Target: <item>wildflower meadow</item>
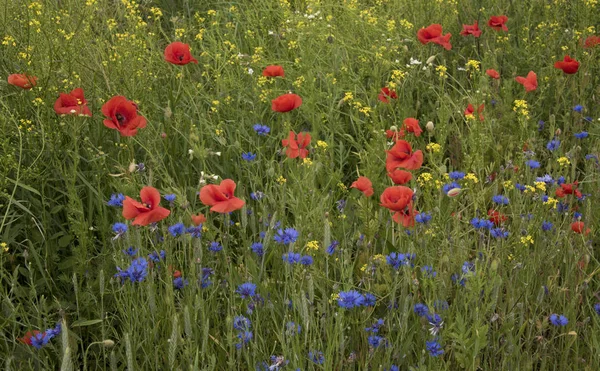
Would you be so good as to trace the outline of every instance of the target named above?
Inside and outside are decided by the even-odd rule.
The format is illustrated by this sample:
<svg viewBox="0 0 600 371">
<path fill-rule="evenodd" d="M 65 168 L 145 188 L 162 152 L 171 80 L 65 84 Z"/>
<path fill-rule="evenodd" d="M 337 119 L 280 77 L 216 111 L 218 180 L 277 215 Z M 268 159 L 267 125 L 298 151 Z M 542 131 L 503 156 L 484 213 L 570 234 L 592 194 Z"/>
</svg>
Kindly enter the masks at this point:
<svg viewBox="0 0 600 371">
<path fill-rule="evenodd" d="M 596 0 L 263 0 L 243 1 L 139 0 L 0 0 L 0 303 L 0 368 L 9 370 L 600 370 L 600 197 L 600 2 Z"/>
</svg>

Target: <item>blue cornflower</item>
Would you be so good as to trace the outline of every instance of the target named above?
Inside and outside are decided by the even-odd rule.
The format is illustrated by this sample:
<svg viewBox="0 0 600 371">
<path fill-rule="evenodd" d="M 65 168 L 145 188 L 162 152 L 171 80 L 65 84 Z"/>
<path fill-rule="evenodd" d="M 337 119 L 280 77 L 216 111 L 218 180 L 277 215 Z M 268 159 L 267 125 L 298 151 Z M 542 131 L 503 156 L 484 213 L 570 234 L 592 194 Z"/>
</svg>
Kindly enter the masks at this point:
<svg viewBox="0 0 600 371">
<path fill-rule="evenodd" d="M 574 212 L 573 214 L 573 218 L 576 220 L 580 220 L 582 218 L 582 214 L 578 212 Z"/>
<path fill-rule="evenodd" d="M 516 183 L 515 186 L 515 188 L 522 192 L 524 192 L 526 190 L 526 186 L 519 183 Z"/>
<path fill-rule="evenodd" d="M 596 303 L 595 305 L 594 303 L 594 310 L 600 317 L 600 303 Z"/>
<path fill-rule="evenodd" d="M 291 243 L 293 243 L 297 240 L 299 236 L 299 232 L 293 228 L 286 228 L 285 230 L 279 229 L 277 231 L 276 235 L 274 236 L 274 240 L 279 243 L 282 244 L 287 245 Z"/>
<path fill-rule="evenodd" d="M 462 266 L 461 269 L 461 270 L 465 276 L 471 273 L 475 272 L 475 267 L 474 263 L 467 261 L 465 261 Z"/>
<path fill-rule="evenodd" d="M 449 309 L 449 305 L 447 301 L 443 300 L 436 300 L 434 303 L 434 308 L 439 311 L 445 310 Z"/>
<path fill-rule="evenodd" d="M 264 136 L 268 135 L 270 133 L 270 129 L 268 126 L 259 124 L 255 124 L 253 127 L 254 131 L 259 135 Z"/>
<path fill-rule="evenodd" d="M 557 180 L 557 184 L 560 185 L 565 183 L 566 182 L 566 178 L 565 180 L 564 176 L 560 176 Z"/>
<path fill-rule="evenodd" d="M 137 255 L 138 250 L 133 248 L 133 246 L 130 246 L 130 247 L 124 250 L 121 251 L 126 255 L 130 256 L 131 257 L 135 257 L 133 256 Z"/>
<path fill-rule="evenodd" d="M 164 199 L 169 202 L 172 203 L 175 201 L 176 197 L 176 195 L 174 194 L 166 194 L 168 195 L 164 195 Z"/>
<path fill-rule="evenodd" d="M 376 299 L 375 295 L 370 293 L 366 293 L 365 295 L 364 293 L 364 304 L 362 305 L 369 307 L 374 307 L 376 304 Z"/>
<path fill-rule="evenodd" d="M 295 253 L 291 252 L 290 253 L 286 253 L 282 255 L 282 257 L 283 261 L 288 263 L 290 264 L 294 264 L 299 262 L 301 258 L 301 256 L 299 253 Z"/>
<path fill-rule="evenodd" d="M 339 212 L 342 213 L 343 213 L 344 210 L 346 205 L 346 201 L 342 199 L 336 201 L 336 206 Z"/>
<path fill-rule="evenodd" d="M 256 242 L 251 245 L 251 249 L 257 256 L 262 257 L 264 254 L 263 244 L 259 242 Z"/>
<path fill-rule="evenodd" d="M 575 133 L 574 136 L 578 139 L 583 139 L 588 137 L 589 136 L 588 132 L 584 131 L 583 131 L 579 133 Z"/>
<path fill-rule="evenodd" d="M 341 307 L 347 309 L 351 309 L 354 307 L 358 307 L 363 305 L 365 300 L 364 296 L 355 290 L 344 292 L 339 292 L 338 305 Z"/>
<path fill-rule="evenodd" d="M 182 289 L 189 284 L 188 280 L 181 277 L 175 277 L 173 281 L 173 285 L 174 289 L 180 290 Z"/>
<path fill-rule="evenodd" d="M 472 226 L 476 228 L 477 229 L 487 229 L 489 230 L 494 227 L 494 223 L 487 219 L 472 218 L 470 222 Z"/>
<path fill-rule="evenodd" d="M 40 349 L 44 346 L 47 345 L 50 339 L 46 334 L 45 332 L 43 333 L 34 334 L 31 338 L 31 345 L 35 347 L 36 349 Z"/>
<path fill-rule="evenodd" d="M 556 139 L 553 139 L 547 143 L 546 147 L 549 151 L 553 151 L 557 149 L 560 145 L 560 140 Z"/>
<path fill-rule="evenodd" d="M 434 340 L 432 341 L 426 341 L 426 348 L 430 355 L 430 356 L 435 357 L 439 356 L 445 353 L 444 352 L 444 351 L 440 344 L 436 341 L 438 340 Z"/>
<path fill-rule="evenodd" d="M 112 229 L 115 234 L 116 234 L 113 238 L 113 240 L 116 239 L 120 238 L 122 236 L 127 232 L 128 228 L 128 227 L 126 224 L 117 222 L 119 223 L 117 223 L 113 224 Z"/>
<path fill-rule="evenodd" d="M 212 252 L 218 252 L 222 250 L 223 248 L 223 246 L 219 243 L 215 241 L 214 241 L 210 243 L 208 249 Z"/>
<path fill-rule="evenodd" d="M 567 202 L 559 202 L 556 206 L 556 208 L 557 212 L 561 213 L 566 212 L 568 212 L 569 208 L 569 206 Z"/>
<path fill-rule="evenodd" d="M 186 232 L 190 234 L 192 237 L 197 238 L 201 238 L 202 234 L 202 224 L 201 224 L 197 226 L 191 226 L 186 229 Z"/>
<path fill-rule="evenodd" d="M 424 277 L 430 278 L 434 278 L 437 276 L 437 272 L 435 271 L 434 271 L 433 267 L 429 266 L 423 266 L 421 269 L 422 274 L 423 272 Z"/>
<path fill-rule="evenodd" d="M 384 371 L 400 371 L 400 368 L 399 367 L 395 365 L 391 365 L 389 369 L 385 368 L 384 367 Z"/>
<path fill-rule="evenodd" d="M 247 161 L 253 161 L 256 157 L 257 155 L 250 152 L 245 152 L 247 153 L 242 153 L 241 158 Z"/>
<path fill-rule="evenodd" d="M 538 122 L 538 131 L 542 131 L 544 129 L 545 123 L 544 121 L 540 120 Z"/>
<path fill-rule="evenodd" d="M 333 240 L 330 245 L 327 247 L 326 252 L 330 255 L 331 255 L 335 252 L 336 248 L 339 244 L 340 243 L 336 240 Z"/>
<path fill-rule="evenodd" d="M 325 362 L 325 358 L 323 353 L 320 351 L 310 351 L 308 355 L 309 358 L 313 363 L 318 364 L 322 364 Z"/>
<path fill-rule="evenodd" d="M 540 177 L 536 177 L 536 182 L 543 182 L 547 184 L 547 185 L 551 185 L 554 184 L 554 180 L 551 175 L 547 174 L 543 175 L 545 176 Z"/>
<path fill-rule="evenodd" d="M 61 333 L 62 327 L 60 322 L 56 324 L 57 325 L 53 328 L 47 329 L 45 333 L 48 338 L 51 339 L 57 336 Z"/>
<path fill-rule="evenodd" d="M 241 331 L 245 331 L 250 330 L 251 326 L 251 320 L 243 316 L 235 316 L 233 322 L 233 328 L 236 330 Z"/>
<path fill-rule="evenodd" d="M 166 254 L 165 250 L 161 250 L 158 254 L 158 252 L 154 252 L 148 255 L 148 258 L 154 262 L 155 263 L 161 262 L 159 261 L 161 260 L 165 260 L 166 256 Z"/>
<path fill-rule="evenodd" d="M 555 326 L 560 326 L 558 327 L 566 326 L 568 323 L 569 322 L 567 318 L 563 315 L 551 314 L 549 317 L 550 322 Z"/>
<path fill-rule="evenodd" d="M 465 173 L 464 172 L 454 171 L 449 173 L 449 178 L 453 180 L 460 180 L 464 178 L 465 177 Z"/>
<path fill-rule="evenodd" d="M 240 339 L 240 343 L 236 343 L 235 345 L 237 349 L 241 349 L 244 345 L 251 341 L 253 337 L 253 333 L 250 331 L 242 331 L 244 332 L 239 332 L 237 335 L 238 339 Z"/>
<path fill-rule="evenodd" d="M 371 347 L 376 348 L 380 347 L 381 346 L 386 346 L 388 342 L 387 341 L 385 338 L 377 335 L 372 335 L 368 337 L 368 342 Z"/>
<path fill-rule="evenodd" d="M 148 263 L 146 259 L 141 257 L 132 261 L 130 266 L 124 271 L 117 267 L 117 272 L 114 277 L 119 277 L 123 282 L 128 279 L 132 282 L 140 282 L 144 280 L 148 273 L 147 270 Z"/>
<path fill-rule="evenodd" d="M 553 225 L 551 222 L 547 221 L 543 221 L 541 227 L 543 231 L 548 231 L 552 230 L 554 226 Z"/>
<path fill-rule="evenodd" d="M 297 325 L 292 321 L 286 323 L 286 334 L 290 336 L 292 336 L 296 334 L 301 334 L 301 325 Z"/>
<path fill-rule="evenodd" d="M 490 235 L 495 238 L 507 238 L 509 234 L 509 232 L 504 230 L 503 228 L 493 228 L 491 229 L 490 230 Z"/>
<path fill-rule="evenodd" d="M 408 264 L 407 258 L 405 254 L 398 254 L 394 252 L 393 252 L 386 256 L 386 260 L 387 264 L 391 265 L 394 269 L 398 270 L 401 266 L 405 265 L 409 265 Z"/>
<path fill-rule="evenodd" d="M 495 195 L 494 197 L 493 195 L 492 201 L 497 204 L 503 205 L 507 205 L 509 204 L 509 200 L 506 196 L 502 195 Z"/>
<path fill-rule="evenodd" d="M 313 259 L 311 256 L 307 255 L 301 257 L 299 263 L 306 266 L 309 266 L 313 264 Z"/>
<path fill-rule="evenodd" d="M 444 184 L 442 188 L 443 192 L 447 195 L 449 191 L 456 188 L 460 189 L 461 187 L 458 183 L 454 182 L 446 184 Z"/>
<path fill-rule="evenodd" d="M 109 201 L 107 203 L 108 206 L 118 207 L 122 207 L 123 206 L 122 204 L 125 199 L 125 197 L 123 194 L 119 193 L 120 194 L 112 194 Z"/>
<path fill-rule="evenodd" d="M 575 112 L 582 113 L 584 108 L 582 105 L 577 105 L 573 107 L 573 109 Z"/>
<path fill-rule="evenodd" d="M 250 195 L 251 198 L 256 201 L 260 201 L 261 199 L 265 197 L 265 195 L 264 193 L 260 191 L 255 191 L 257 192 L 252 192 Z"/>
<path fill-rule="evenodd" d="M 538 161 L 532 160 L 528 160 L 527 162 L 526 160 L 526 165 L 532 169 L 536 169 L 540 167 L 540 163 Z"/>
<path fill-rule="evenodd" d="M 584 117 L 584 120 L 591 123 L 593 120 L 593 118 L 589 116 L 585 116 L 587 117 Z"/>
<path fill-rule="evenodd" d="M 180 222 L 168 227 L 168 230 L 170 234 L 174 237 L 176 237 L 182 235 L 186 232 L 186 229 L 184 224 Z"/>
<path fill-rule="evenodd" d="M 428 314 L 429 310 L 429 308 L 424 304 L 418 303 L 416 304 L 415 304 L 413 309 L 415 314 L 416 314 L 420 317 L 422 317 Z"/>
<path fill-rule="evenodd" d="M 365 328 L 365 331 L 368 332 L 377 333 L 379 332 L 379 328 L 383 326 L 384 324 L 384 320 L 382 319 L 377 319 L 375 323 L 369 327 Z"/>
<path fill-rule="evenodd" d="M 236 291 L 241 297 L 243 299 L 249 298 L 253 298 L 256 294 L 256 285 L 252 283 L 248 282 L 243 284 L 239 285 Z"/>
<path fill-rule="evenodd" d="M 262 239 L 264 239 L 266 235 L 266 232 L 265 231 L 261 231 L 260 233 L 259 231 L 259 237 Z"/>
<path fill-rule="evenodd" d="M 418 224 L 419 223 L 427 224 L 432 218 L 431 214 L 425 213 L 424 212 L 416 215 L 415 220 Z"/>
<path fill-rule="evenodd" d="M 206 267 L 202 268 L 202 276 L 200 281 L 201 287 L 202 289 L 209 287 L 212 283 L 212 281 L 210 281 L 210 277 L 214 272 L 214 270 L 210 268 Z"/>
<path fill-rule="evenodd" d="M 426 317 L 428 322 L 431 327 L 429 330 L 431 334 L 431 335 L 436 336 L 441 330 L 443 326 L 443 322 L 442 317 L 438 314 L 427 314 Z"/>
</svg>

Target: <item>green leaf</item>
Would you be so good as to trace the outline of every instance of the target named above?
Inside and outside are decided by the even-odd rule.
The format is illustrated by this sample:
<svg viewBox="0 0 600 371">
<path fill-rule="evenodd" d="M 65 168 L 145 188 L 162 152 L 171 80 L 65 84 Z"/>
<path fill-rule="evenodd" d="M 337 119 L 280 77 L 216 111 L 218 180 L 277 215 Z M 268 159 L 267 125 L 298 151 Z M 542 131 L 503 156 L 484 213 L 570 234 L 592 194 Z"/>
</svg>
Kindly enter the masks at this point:
<svg viewBox="0 0 600 371">
<path fill-rule="evenodd" d="M 103 322 L 103 320 L 101 319 L 95 319 L 91 320 L 80 320 L 76 321 L 71 324 L 71 327 L 80 327 L 89 326 Z"/>
</svg>

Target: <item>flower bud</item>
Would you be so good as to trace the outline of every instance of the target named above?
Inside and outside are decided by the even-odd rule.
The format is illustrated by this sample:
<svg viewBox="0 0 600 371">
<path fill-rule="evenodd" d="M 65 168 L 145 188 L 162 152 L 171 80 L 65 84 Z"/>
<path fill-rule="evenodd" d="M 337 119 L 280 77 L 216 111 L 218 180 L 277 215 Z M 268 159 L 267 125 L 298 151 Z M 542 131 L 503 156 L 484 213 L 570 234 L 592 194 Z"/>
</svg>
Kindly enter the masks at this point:
<svg viewBox="0 0 600 371">
<path fill-rule="evenodd" d="M 428 121 L 430 122 L 427 122 L 426 126 L 426 130 L 429 132 L 433 132 L 435 127 L 433 122 L 432 121 Z"/>
<path fill-rule="evenodd" d="M 110 348 L 111 347 L 115 345 L 113 344 L 115 344 L 113 340 L 107 339 L 103 341 L 102 344 L 106 347 Z"/>
</svg>

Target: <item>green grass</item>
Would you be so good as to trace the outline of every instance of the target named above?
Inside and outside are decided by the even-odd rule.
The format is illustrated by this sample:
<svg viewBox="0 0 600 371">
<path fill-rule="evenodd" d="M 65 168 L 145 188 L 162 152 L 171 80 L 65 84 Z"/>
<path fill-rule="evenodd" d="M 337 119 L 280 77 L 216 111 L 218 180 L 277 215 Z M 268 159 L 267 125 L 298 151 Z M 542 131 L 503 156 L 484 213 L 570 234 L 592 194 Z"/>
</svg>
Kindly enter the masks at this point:
<svg viewBox="0 0 600 371">
<path fill-rule="evenodd" d="M 0 301 L 0 355 L 5 369 L 253 370 L 274 355 L 289 361 L 284 369 L 325 370 L 441 369 L 596 370 L 600 365 L 600 317 L 593 308 L 600 300 L 597 195 L 600 184 L 598 160 L 587 157 L 599 153 L 600 46 L 584 49 L 580 40 L 599 34 L 600 4 L 596 1 L 354 0 L 225 2 L 169 0 L 110 0 L 20 1 L 0 0 L 0 181 Z M 429 224 L 403 229 L 379 203 L 381 193 L 393 184 L 386 175 L 387 128 L 400 127 L 407 116 L 417 118 L 424 131 L 420 138 L 408 133 L 406 138 L 426 159 L 407 186 L 416 190 L 415 209 L 433 215 Z M 131 226 L 121 238 L 113 239 L 112 224 L 125 221 L 120 209 L 106 205 L 112 194 L 121 193 L 137 200 L 144 185 L 177 197 L 173 204 L 161 202 L 172 213 L 155 228 Z M 149 124 L 134 137 L 122 137 L 102 124 L 101 106 L 116 94 L 135 101 Z M 244 208 L 229 215 L 213 214 L 198 198 L 200 187 L 229 178 L 237 183 L 235 195 L 247 201 Z M 165 249 L 166 260 L 150 266 L 143 282 L 119 282 L 116 266 L 126 270 L 132 259 L 121 252 L 131 246 L 138 250 L 138 258 Z M 93 117 L 57 116 L 52 108 L 57 97 L 78 87 L 83 88 Z M 584 201 L 570 195 L 558 200 L 569 207 L 561 213 L 541 197 L 556 198 L 556 183 L 543 189 L 535 179 L 546 174 L 578 182 Z M 445 354 L 434 358 L 426 351 L 430 325 L 412 311 L 415 304 L 424 303 L 445 321 L 437 337 Z M 310 161 L 286 158 L 281 142 L 290 130 L 311 132 Z M 484 218 L 492 207 L 509 217 L 502 225 L 509 237 L 498 240 L 470 225 L 472 217 Z M 437 22 L 451 35 L 452 50 L 418 43 L 417 30 Z M 177 66 L 164 61 L 163 49 L 174 40 L 188 43 L 199 63 Z M 63 332 L 40 350 L 17 341 L 28 331 L 44 331 L 61 322 Z M 169 235 L 168 227 L 180 222 L 191 226 L 191 214 L 206 214 L 202 239 Z M 351 290 L 376 295 L 376 306 L 340 309 L 336 295 Z M 290 90 L 302 97 L 302 107 L 287 113 L 272 112 L 270 100 Z M 240 314 L 250 318 L 253 337 L 241 350 L 233 321 Z M 452 170 L 466 173 L 459 196 L 449 197 L 441 190 Z M 26 91 L 5 82 L 13 72 L 38 76 L 37 86 Z M 235 290 L 244 282 L 255 282 L 259 296 L 252 311 Z M 385 259 L 392 252 L 416 254 L 413 265 L 394 270 Z M 366 329 L 380 318 L 385 321 L 379 333 L 389 346 L 370 347 Z M 296 228 L 300 238 L 288 247 L 273 241 L 277 228 Z M 567 54 L 581 62 L 577 74 L 567 75 L 552 66 Z M 376 194 L 369 198 L 349 187 L 360 175 L 371 179 Z M 513 78 L 536 71 L 540 87 L 529 94 Z M 285 264 L 281 258 L 288 250 L 313 257 L 311 266 Z M 486 26 L 489 16 L 507 14 L 509 32 L 497 32 Z M 261 79 L 262 68 L 273 63 L 283 66 L 286 78 Z M 464 117 L 467 104 L 485 104 L 484 121 Z M 592 232 L 584 236 L 571 230 L 575 209 Z M 460 36 L 461 26 L 479 20 L 481 38 Z M 384 105 L 376 97 L 385 85 L 394 89 L 399 97 Z M 190 283 L 180 291 L 172 286 L 175 269 Z M 553 312 L 569 319 L 566 327 L 553 326 L 548 319 Z M 214 269 L 209 287 L 202 288 L 202 268 Z M 252 128 L 257 122 L 271 127 L 268 136 L 258 136 Z M 325 361 L 320 366 L 309 359 L 309 351 L 322 351 Z M 502 194 L 511 200 L 507 206 L 494 206 L 491 197 Z M 460 276 L 464 262 L 474 263 L 476 272 Z M 249 246 L 261 241 L 265 255 L 259 258 Z M 211 241 L 218 241 L 224 249 L 216 253 L 207 250 Z M 484 72 L 492 67 L 502 75 L 492 81 Z M 242 160 L 243 151 L 258 154 L 253 163 Z M 530 169 L 525 162 L 531 158 L 540 162 L 540 169 Z M 546 146 L 554 137 L 562 143 L 552 152 Z M 431 279 L 420 268 L 430 266 L 438 273 Z M 340 242 L 334 254 L 325 252 L 333 240 Z M 249 195 L 258 190 L 267 195 L 258 202 Z M 452 282 L 453 273 L 465 279 L 465 286 Z M 448 302 L 448 309 L 433 309 L 438 300 Z M 541 230 L 544 220 L 555 225 L 551 231 Z M 288 321 L 301 326 L 301 333 L 287 327 Z M 574 138 L 581 130 L 590 133 L 586 139 Z M 522 193 L 516 183 L 533 187 Z M 435 129 L 424 130 L 430 120 Z"/>
</svg>

